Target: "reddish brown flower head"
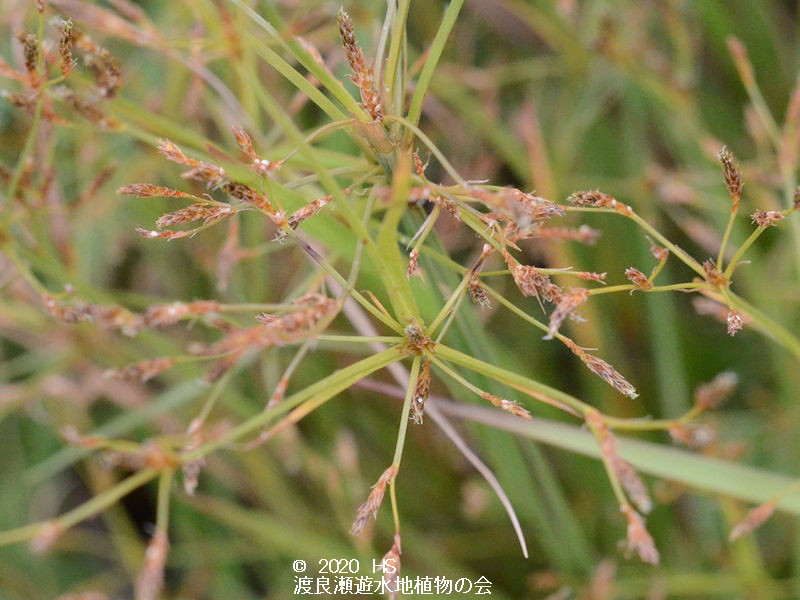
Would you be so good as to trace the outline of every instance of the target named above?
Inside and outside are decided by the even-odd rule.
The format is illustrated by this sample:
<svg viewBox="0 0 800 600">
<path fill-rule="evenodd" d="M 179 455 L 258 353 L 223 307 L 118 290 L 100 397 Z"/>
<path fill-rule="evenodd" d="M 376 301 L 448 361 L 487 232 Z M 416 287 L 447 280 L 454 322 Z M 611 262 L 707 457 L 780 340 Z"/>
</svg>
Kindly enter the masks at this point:
<svg viewBox="0 0 800 600">
<path fill-rule="evenodd" d="M 491 302 L 490 297 L 477 275 L 473 275 L 468 286 L 468 291 L 473 302 L 481 307 L 487 309 L 491 308 Z"/>
<path fill-rule="evenodd" d="M 705 272 L 707 281 L 714 286 L 724 286 L 727 284 L 727 280 L 723 273 L 719 270 L 711 260 L 705 260 L 702 265 Z"/>
<path fill-rule="evenodd" d="M 631 267 L 625 270 L 626 276 L 638 289 L 644 291 L 650 290 L 653 288 L 653 284 L 644 273 L 635 268 Z"/>
<path fill-rule="evenodd" d="M 146 382 L 165 370 L 177 363 L 179 359 L 172 357 L 165 357 L 156 359 L 144 361 L 130 365 L 126 367 L 107 370 L 105 373 L 105 377 L 134 381 Z"/>
<path fill-rule="evenodd" d="M 562 342 L 594 373 L 621 393 L 633 399 L 638 397 L 635 387 L 630 384 L 614 367 L 605 361 L 587 352 L 576 344 L 569 338 L 563 337 Z"/>
<path fill-rule="evenodd" d="M 669 256 L 669 250 L 666 248 L 654 244 L 650 246 L 650 252 L 655 259 L 661 262 L 665 262 Z"/>
<path fill-rule="evenodd" d="M 72 49 L 74 41 L 73 24 L 72 19 L 68 19 L 63 21 L 59 37 L 58 48 L 58 52 L 61 59 L 60 66 L 61 72 L 63 77 L 68 77 L 75 64 L 72 53 Z"/>
<path fill-rule="evenodd" d="M 756 224 L 761 228 L 765 228 L 776 225 L 778 221 L 782 220 L 785 216 L 783 214 L 777 211 L 756 210 L 751 216 L 751 221 Z"/>
</svg>

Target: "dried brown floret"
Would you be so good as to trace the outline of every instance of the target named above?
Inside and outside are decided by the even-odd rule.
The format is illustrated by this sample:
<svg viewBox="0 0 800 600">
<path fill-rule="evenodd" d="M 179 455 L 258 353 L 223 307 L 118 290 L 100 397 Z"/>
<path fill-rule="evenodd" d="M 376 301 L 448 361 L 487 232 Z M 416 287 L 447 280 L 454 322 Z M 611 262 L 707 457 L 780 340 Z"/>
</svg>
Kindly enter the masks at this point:
<svg viewBox="0 0 800 600">
<path fill-rule="evenodd" d="M 637 269 L 630 266 L 625 272 L 626 277 L 635 285 L 637 289 L 644 291 L 651 290 L 653 285 L 646 275 Z"/>
<path fill-rule="evenodd" d="M 520 406 L 515 401 L 511 401 L 486 392 L 482 392 L 481 397 L 500 409 L 522 418 L 527 419 L 532 419 L 530 411 Z"/>
<path fill-rule="evenodd" d="M 716 436 L 715 431 L 711 426 L 704 424 L 693 424 L 689 425 L 676 423 L 669 427 L 669 433 L 671 437 L 675 442 L 683 444 L 688 447 L 694 449 L 701 449 L 710 445 L 714 440 Z"/>
<path fill-rule="evenodd" d="M 398 471 L 397 467 L 393 465 L 386 469 L 373 487 L 366 501 L 357 509 L 355 518 L 350 531 L 351 535 L 359 535 L 371 516 L 375 517 L 384 497 L 387 485 L 396 477 Z"/>
<path fill-rule="evenodd" d="M 110 369 L 105 372 L 106 377 L 131 381 L 135 381 L 146 382 L 165 370 L 171 367 L 177 363 L 179 359 L 172 357 L 165 357 L 139 362 L 122 368 Z"/>
<path fill-rule="evenodd" d="M 117 93 L 121 84 L 121 74 L 119 65 L 112 55 L 105 49 L 101 49 L 96 53 L 91 55 L 87 60 L 87 67 L 94 80 L 101 97 L 108 99 L 113 98 Z"/>
<path fill-rule="evenodd" d="M 188 223 L 203 219 L 205 226 L 209 226 L 223 219 L 235 215 L 235 211 L 230 205 L 220 204 L 196 203 L 174 212 L 165 214 L 156 221 L 156 225 L 159 230 L 173 225 Z"/>
<path fill-rule="evenodd" d="M 723 146 L 718 155 L 718 158 L 723 166 L 723 171 L 725 182 L 732 200 L 732 209 L 735 213 L 738 209 L 743 187 L 742 179 L 742 175 L 740 167 L 727 147 Z"/>
<path fill-rule="evenodd" d="M 491 302 L 490 297 L 477 275 L 473 275 L 468 285 L 468 291 L 473 302 L 483 308 L 491 308 Z"/>
<path fill-rule="evenodd" d="M 576 205 L 603 208 L 609 208 L 614 210 L 620 214 L 627 216 L 631 216 L 634 212 L 631 207 L 620 202 L 610 195 L 603 193 L 598 190 L 592 190 L 590 191 L 582 191 L 571 194 L 568 199 Z"/>
<path fill-rule="evenodd" d="M 408 417 L 417 425 L 422 425 L 422 418 L 425 413 L 425 402 L 428 398 L 431 388 L 431 360 L 426 360 L 422 365 L 418 376 L 416 385 L 414 387 L 414 396 L 411 401 L 411 413 Z"/>
<path fill-rule="evenodd" d="M 576 241 L 588 245 L 594 245 L 601 233 L 601 232 L 585 224 L 577 228 L 541 227 L 536 230 L 536 237 L 540 239 L 549 240 L 567 240 Z"/>
<path fill-rule="evenodd" d="M 660 558 L 652 537 L 647 530 L 645 526 L 644 520 L 633 508 L 624 503 L 620 508 L 628 523 L 627 530 L 627 536 L 625 545 L 628 552 L 635 552 L 643 562 L 653 565 L 658 565 Z"/>
<path fill-rule="evenodd" d="M 766 228 L 771 226 L 775 226 L 777 222 L 783 219 L 784 215 L 777 211 L 756 210 L 751 216 L 751 221 L 755 224 L 762 228 Z"/>
<path fill-rule="evenodd" d="M 707 281 L 714 286 L 723 286 L 727 284 L 727 280 L 723 273 L 717 268 L 711 260 L 705 260 L 702 265 L 705 272 Z"/>
<path fill-rule="evenodd" d="M 551 281 L 549 276 L 533 266 L 526 266 L 519 264 L 504 248 L 502 251 L 503 256 L 515 282 L 521 293 L 526 296 L 532 296 L 540 300 L 544 300 L 555 303 L 560 301 L 564 297 L 564 293 L 562 289 Z"/>
<path fill-rule="evenodd" d="M 742 315 L 739 311 L 731 309 L 726 318 L 727 331 L 730 336 L 735 336 L 738 331 L 742 330 L 743 326 L 743 319 Z"/>
<path fill-rule="evenodd" d="M 669 250 L 666 248 L 654 244 L 650 246 L 650 251 L 654 258 L 662 262 L 666 261 L 669 255 Z"/>
<path fill-rule="evenodd" d="M 167 533 L 159 527 L 154 533 L 146 549 L 144 562 L 135 583 L 136 600 L 158 600 L 164 584 L 164 573 L 169 545 Z"/>
<path fill-rule="evenodd" d="M 350 78 L 360 91 L 363 106 L 372 117 L 374 121 L 381 121 L 383 117 L 383 111 L 379 93 L 375 84 L 372 64 L 367 62 L 354 34 L 354 27 L 349 14 L 341 7 L 338 14 L 339 27 L 347 60 L 353 72 Z"/>
<path fill-rule="evenodd" d="M 122 195 L 131 195 L 143 198 L 150 197 L 168 197 L 194 199 L 199 199 L 198 197 L 175 189 L 143 183 L 145 184 L 131 184 L 118 188 L 116 193 Z"/>
<path fill-rule="evenodd" d="M 292 213 L 288 220 L 288 226 L 292 229 L 296 229 L 301 223 L 317 214 L 320 210 L 332 200 L 332 195 L 326 195 L 311 202 Z"/>
<path fill-rule="evenodd" d="M 588 299 L 591 293 L 590 290 L 583 288 L 575 288 L 570 293 L 563 296 L 558 303 L 555 309 L 551 314 L 550 318 L 548 332 L 544 339 L 552 339 L 567 316 L 574 315 L 574 310 Z"/>
<path fill-rule="evenodd" d="M 734 541 L 740 537 L 749 533 L 761 526 L 767 520 L 772 516 L 777 506 L 777 497 L 749 511 L 743 520 L 734 527 L 729 536 L 729 541 Z"/>
<path fill-rule="evenodd" d="M 409 279 L 418 272 L 419 264 L 419 252 L 416 248 L 412 249 L 409 255 L 409 260 L 406 273 L 407 279 Z"/>
<path fill-rule="evenodd" d="M 694 402 L 695 406 L 703 410 L 713 409 L 718 407 L 729 398 L 738 384 L 738 377 L 736 373 L 729 371 L 725 371 L 715 376 L 713 380 L 697 387 L 694 394 Z"/>
<path fill-rule="evenodd" d="M 621 393 L 633 399 L 639 395 L 635 389 L 613 366 L 601 359 L 587 352 L 568 338 L 563 337 L 562 341 L 575 355 L 579 357 L 589 369 Z"/>
<path fill-rule="evenodd" d="M 72 19 L 67 19 L 62 22 L 59 38 L 58 47 L 59 55 L 61 59 L 60 66 L 61 72 L 63 77 L 68 77 L 75 64 L 72 53 L 72 49 L 74 41 L 73 26 Z"/>
</svg>

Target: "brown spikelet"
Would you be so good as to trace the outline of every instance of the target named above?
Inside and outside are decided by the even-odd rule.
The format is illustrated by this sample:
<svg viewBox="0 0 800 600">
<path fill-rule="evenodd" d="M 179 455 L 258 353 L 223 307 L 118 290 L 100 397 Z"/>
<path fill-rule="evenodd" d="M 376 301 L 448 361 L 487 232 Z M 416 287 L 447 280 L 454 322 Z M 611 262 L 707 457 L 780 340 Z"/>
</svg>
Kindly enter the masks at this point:
<svg viewBox="0 0 800 600">
<path fill-rule="evenodd" d="M 571 194 L 568 199 L 576 205 L 600 208 L 608 208 L 614 210 L 620 214 L 627 216 L 631 216 L 634 212 L 631 207 L 618 201 L 613 197 L 598 190 L 582 191 Z"/>
<path fill-rule="evenodd" d="M 532 296 L 540 300 L 545 300 L 551 302 L 560 302 L 564 295 L 563 289 L 551 282 L 550 277 L 534 267 L 521 265 L 503 248 L 502 254 L 517 286 L 522 294 L 526 296 Z"/>
<path fill-rule="evenodd" d="M 662 262 L 667 261 L 669 254 L 669 249 L 659 246 L 653 243 L 650 247 L 650 252 L 654 258 Z"/>
<path fill-rule="evenodd" d="M 282 166 L 283 161 L 277 161 L 273 162 L 263 158 L 256 153 L 251 136 L 241 127 L 235 124 L 232 129 L 237 144 L 244 154 L 246 154 L 251 161 L 251 166 L 255 171 L 261 175 L 269 173 L 278 169 Z"/>
<path fill-rule="evenodd" d="M 84 118 L 90 122 L 105 126 L 110 124 L 107 120 L 104 110 L 94 101 L 83 97 L 79 95 L 72 90 L 66 88 L 61 90 L 61 95 L 65 102 L 69 104 L 72 108 Z"/>
<path fill-rule="evenodd" d="M 674 423 L 669 428 L 669 433 L 674 442 L 682 444 L 693 449 L 701 449 L 710 445 L 714 440 L 716 436 L 715 430 L 711 426 L 704 424 L 692 424 L 690 425 L 678 423 Z"/>
<path fill-rule="evenodd" d="M 179 359 L 172 357 L 164 357 L 140 362 L 121 368 L 107 370 L 104 374 L 106 377 L 131 381 L 135 381 L 146 382 L 165 370 L 171 367 L 177 363 Z"/>
<path fill-rule="evenodd" d="M 164 573 L 169 545 L 167 532 L 159 528 L 154 533 L 146 549 L 144 562 L 135 583 L 136 600 L 158 600 L 164 584 Z"/>
<path fill-rule="evenodd" d="M 694 394 L 694 404 L 698 409 L 705 410 L 713 409 L 718 407 L 728 399 L 735 389 L 738 384 L 738 375 L 730 371 L 725 371 L 715 376 L 713 380 L 697 387 Z"/>
<path fill-rule="evenodd" d="M 702 265 L 705 272 L 707 281 L 714 286 L 723 286 L 727 284 L 727 280 L 723 273 L 717 268 L 711 260 L 705 260 Z"/>
<path fill-rule="evenodd" d="M 169 160 L 185 166 L 194 167 L 198 167 L 201 165 L 201 161 L 189 157 L 173 142 L 167 139 L 159 139 L 157 143 L 158 151 Z"/>
<path fill-rule="evenodd" d="M 41 554 L 47 552 L 63 534 L 65 530 L 64 526 L 58 519 L 51 519 L 45 523 L 40 527 L 35 535 L 29 542 L 29 547 L 32 553 L 37 554 Z"/>
<path fill-rule="evenodd" d="M 165 214 L 156 221 L 156 225 L 159 230 L 174 225 L 189 223 L 199 220 L 203 220 L 205 226 L 209 226 L 223 219 L 234 215 L 236 211 L 230 205 L 219 204 L 196 203 L 174 212 Z"/>
<path fill-rule="evenodd" d="M 23 53 L 24 63 L 27 74 L 30 87 L 34 88 L 38 88 L 40 81 L 38 71 L 38 64 L 40 53 L 40 47 L 39 42 L 35 34 L 29 33 L 20 33 L 17 38 L 23 47 Z"/>
<path fill-rule="evenodd" d="M 117 188 L 116 193 L 122 195 L 130 195 L 142 198 L 155 197 L 165 197 L 195 199 L 200 200 L 197 196 L 170 188 L 143 183 L 144 184 L 131 184 Z"/>
<path fill-rule="evenodd" d="M 582 279 L 586 280 L 602 282 L 606 279 L 607 273 L 601 273 L 581 271 L 574 271 L 570 273 Z"/>
<path fill-rule="evenodd" d="M 357 509 L 355 518 L 350 531 L 351 535 L 359 535 L 371 517 L 375 517 L 384 497 L 387 485 L 396 477 L 399 469 L 395 466 L 389 466 L 382 474 L 372 489 L 366 501 Z"/>
<path fill-rule="evenodd" d="M 800 210 L 800 186 L 798 186 L 795 191 L 793 195 L 792 204 L 792 208 L 795 210 Z"/>
<path fill-rule="evenodd" d="M 638 398 L 638 394 L 633 386 L 612 366 L 601 359 L 590 354 L 576 344 L 568 338 L 564 337 L 562 341 L 590 370 L 624 395 L 632 399 Z"/>
<path fill-rule="evenodd" d="M 75 64 L 72 53 L 72 49 L 74 41 L 73 26 L 72 19 L 67 19 L 62 22 L 59 36 L 58 51 L 60 58 L 60 67 L 62 76 L 66 78 L 69 75 Z"/>
<path fill-rule="evenodd" d="M 481 395 L 483 399 L 488 401 L 495 406 L 514 415 L 528 420 L 532 419 L 530 411 L 520 406 L 515 402 L 494 395 L 484 391 Z"/>
<path fill-rule="evenodd" d="M 400 556 L 401 552 L 401 540 L 400 533 L 396 532 L 390 549 L 383 557 L 381 562 L 383 570 L 382 581 L 382 590 L 386 593 L 389 600 L 394 600 L 397 596 L 399 589 L 399 581 L 401 565 Z"/>
<path fill-rule="evenodd" d="M 112 55 L 105 49 L 100 48 L 98 52 L 90 56 L 87 60 L 87 67 L 95 82 L 96 87 L 101 97 L 108 99 L 113 98 L 117 93 L 121 84 L 121 74 L 119 65 Z"/>
<path fill-rule="evenodd" d="M 354 34 L 354 27 L 349 14 L 341 7 L 338 13 L 338 22 L 346 57 L 354 75 L 349 77 L 359 89 L 363 106 L 372 117 L 374 121 L 381 121 L 383 117 L 383 111 L 379 93 L 375 85 L 372 63 L 368 64 Z"/>
<path fill-rule="evenodd" d="M 236 182 L 229 181 L 222 185 L 223 191 L 235 198 L 243 201 L 251 205 L 272 215 L 276 214 L 276 209 L 265 195 L 246 185 Z"/>
<path fill-rule="evenodd" d="M 219 312 L 220 308 L 220 303 L 212 300 L 200 300 L 188 303 L 178 302 L 174 302 L 170 304 L 162 305 L 151 305 L 139 319 L 141 327 L 162 327 L 174 324 L 188 316 L 198 316 L 207 315 Z"/>
<path fill-rule="evenodd" d="M 473 302 L 482 308 L 489 309 L 491 308 L 491 302 L 490 297 L 477 275 L 473 275 L 468 286 L 468 291 Z"/>
<path fill-rule="evenodd" d="M 581 288 L 575 288 L 568 294 L 562 297 L 550 317 L 548 332 L 544 339 L 552 339 L 567 316 L 571 315 L 576 308 L 587 300 L 591 294 L 589 289 Z"/>
<path fill-rule="evenodd" d="M 431 364 L 431 360 L 426 360 L 422 365 L 421 369 L 418 376 L 413 395 L 411 409 L 409 417 L 414 423 L 418 425 L 423 423 L 423 419 L 425 403 L 429 395 L 431 378 L 430 374 Z"/>
<path fill-rule="evenodd" d="M 499 219 L 512 223 L 521 230 L 526 230 L 553 217 L 565 215 L 564 208 L 548 200 L 514 188 L 504 188 L 498 191 L 490 191 L 477 188 L 471 191 L 472 196 L 483 203 Z"/>
<path fill-rule="evenodd" d="M 87 321 L 92 321 L 104 328 L 111 329 L 119 329 L 130 336 L 136 318 L 134 314 L 118 306 L 102 305 L 77 300 L 64 304 L 60 304 L 51 296 L 46 293 L 43 297 L 43 304 L 53 317 L 64 322 L 72 324 Z"/>
<path fill-rule="evenodd" d="M 626 276 L 638 289 L 644 291 L 650 290 L 653 288 L 653 284 L 644 273 L 635 268 L 631 267 L 625 270 Z"/>
<path fill-rule="evenodd" d="M 599 237 L 601 232 L 586 225 L 582 225 L 577 228 L 547 227 L 541 227 L 536 230 L 536 238 L 545 240 L 562 241 L 575 241 L 587 245 L 594 245 Z"/>
<path fill-rule="evenodd" d="M 313 201 L 294 212 L 288 219 L 288 226 L 292 229 L 296 229 L 302 223 L 315 215 L 326 205 L 332 200 L 332 195 L 326 195 Z"/>
<path fill-rule="evenodd" d="M 205 462 L 205 457 L 184 462 L 182 468 L 184 489 L 188 496 L 193 496 L 199 483 L 199 477 Z M 189 426 L 186 433 L 187 441 L 183 449 L 182 453 L 188 453 L 196 449 L 203 443 L 204 439 L 202 432 L 203 419 L 197 418 L 192 421 Z"/>
<path fill-rule="evenodd" d="M 756 224 L 761 228 L 765 228 L 776 225 L 778 221 L 784 219 L 784 215 L 777 211 L 756 210 L 751 216 L 751 221 Z"/>
<path fill-rule="evenodd" d="M 648 514 L 652 509 L 652 501 L 645 485 L 632 465 L 620 457 L 618 453 L 616 440 L 601 414 L 595 410 L 591 410 L 586 413 L 586 422 L 596 437 L 602 453 L 609 467 L 626 492 L 628 496 L 642 513 Z"/>
<path fill-rule="evenodd" d="M 725 320 L 726 321 L 727 329 L 728 334 L 733 337 L 743 328 L 743 319 L 742 315 L 739 311 L 731 309 L 728 314 Z"/>
<path fill-rule="evenodd" d="M 171 240 L 190 237 L 197 232 L 192 230 L 186 231 L 163 230 L 161 231 L 148 230 L 141 227 L 136 227 L 136 231 L 141 235 L 149 239 L 162 239 Z"/>
<path fill-rule="evenodd" d="M 753 531 L 759 527 L 772 516 L 776 508 L 778 499 L 775 498 L 749 511 L 743 520 L 735 526 L 729 535 L 729 541 L 734 541 L 740 537 Z"/>
<path fill-rule="evenodd" d="M 424 165 L 419 155 L 419 151 L 415 149 L 413 153 L 413 159 L 416 173 L 419 177 L 424 177 L 428 164 L 427 160 Z"/>
<path fill-rule="evenodd" d="M 734 213 L 738 211 L 743 186 L 741 169 L 732 154 L 726 146 L 723 146 L 718 155 L 718 159 L 722 162 L 724 179 L 730 196 L 732 200 L 732 210 Z"/>
<path fill-rule="evenodd" d="M 624 503 L 620 508 L 627 521 L 627 536 L 625 544 L 627 552 L 635 552 L 642 561 L 655 566 L 659 564 L 660 557 L 652 538 L 645 526 L 644 519 L 633 508 Z"/>
</svg>

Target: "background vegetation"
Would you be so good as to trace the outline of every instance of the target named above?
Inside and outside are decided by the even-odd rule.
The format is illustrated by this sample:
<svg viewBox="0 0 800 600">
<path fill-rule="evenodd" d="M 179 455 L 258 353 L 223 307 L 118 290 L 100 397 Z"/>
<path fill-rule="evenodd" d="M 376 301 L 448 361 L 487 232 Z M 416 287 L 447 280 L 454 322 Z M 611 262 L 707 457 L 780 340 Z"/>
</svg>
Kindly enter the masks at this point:
<svg viewBox="0 0 800 600">
<path fill-rule="evenodd" d="M 248 3 L 278 30 L 272 39 L 240 2 L 49 2 L 41 19 L 33 2 L 4 0 L 0 14 L 8 102 L 0 104 L 3 187 L 0 339 L 0 531 L 10 531 L 65 514 L 140 470 L 118 453 L 154 437 L 180 439 L 210 395 L 217 394 L 207 436 L 221 435 L 261 411 L 298 348 L 291 344 L 252 354 L 219 385 L 200 383 L 208 364 L 187 360 L 144 383 L 105 378 L 104 371 L 155 357 L 181 355 L 192 345 L 220 338 L 201 322 L 143 331 L 133 337 L 96 323 L 61 323 L 47 310 L 44 293 L 140 312 L 152 305 L 208 299 L 255 309 L 228 317 L 236 325 L 307 289 L 314 275 L 306 256 L 274 242 L 274 225 L 254 210 L 185 240 L 152 240 L 135 232 L 181 206 L 173 200 L 115 195 L 118 187 L 141 181 L 196 192 L 155 149 L 156 139 L 169 138 L 190 153 L 228 161 L 238 152 L 230 126 L 245 126 L 262 154 L 277 161 L 298 146 L 267 106 L 279 106 L 305 136 L 332 120 L 273 67 L 300 51 L 281 44 L 303 35 L 341 81 L 349 71 L 338 34 L 336 2 L 308 0 Z M 665 432 L 643 433 L 619 449 L 645 476 L 656 503 L 647 524 L 662 558 L 655 568 L 619 551 L 626 527 L 591 435 L 577 421 L 500 388 L 534 413 L 530 425 L 479 405 L 480 400 L 435 377 L 431 394 L 461 403 L 440 405 L 470 447 L 492 469 L 518 514 L 530 553 L 524 559 L 507 515 L 488 483 L 431 420 L 409 428 L 397 488 L 403 543 L 403 574 L 490 579 L 499 598 L 794 598 L 800 596 L 799 495 L 781 496 L 780 511 L 753 534 L 729 543 L 728 534 L 751 508 L 788 488 L 800 463 L 798 347 L 800 221 L 793 214 L 755 241 L 732 286 L 776 325 L 727 335 L 724 321 L 703 312 L 694 295 L 677 292 L 600 294 L 580 309 L 587 322 L 564 325 L 571 337 L 612 364 L 639 390 L 639 399 L 625 398 L 587 371 L 574 355 L 507 310 L 461 307 L 448 344 L 574 396 L 616 417 L 676 418 L 692 406 L 694 390 L 724 370 L 737 373 L 740 384 L 727 404 L 701 418 L 718 436 L 698 457 L 673 449 Z M 800 121 L 798 5 L 780 1 L 608 2 L 494 0 L 466 2 L 452 30 L 423 105 L 420 126 L 465 179 L 518 188 L 561 203 L 574 191 L 598 188 L 625 203 L 699 262 L 716 255 L 732 207 L 716 154 L 725 143 L 742 163 L 744 193 L 728 256 L 755 230 L 748 214 L 790 208 L 797 181 Z M 293 598 L 293 559 L 354 558 L 367 565 L 388 551 L 394 530 L 388 501 L 362 537 L 348 535 L 353 516 L 394 454 L 401 401 L 384 392 L 394 381 L 383 373 L 340 395 L 254 451 L 231 446 L 210 454 L 194 497 L 172 485 L 165 598 Z M 159 485 L 151 480 L 51 541 L 40 528 L 1 537 L 0 577 L 1 598 L 130 597 L 157 517 Z M 632 265 L 647 273 L 654 263 L 644 231 L 617 214 L 580 212 L 563 218 L 565 227 L 585 223 L 602 233 L 594 245 L 534 241 L 524 246 L 521 263 L 607 273 L 608 286 L 628 283 L 623 272 Z M 56 57 L 61 16 L 117 59 L 122 87 L 106 97 L 81 53 L 74 71 L 45 91 L 53 103 L 39 109 L 29 89 L 9 71 L 26 72 L 21 32 L 35 33 Z M 368 168 L 352 138 L 338 130 L 315 143 L 314 159 L 300 154 L 285 172 L 300 177 L 321 163 L 342 176 Z M 290 380 L 290 394 L 373 352 L 332 339 L 319 341 Z M 420 73 L 447 4 L 433 1 L 410 3 L 407 46 L 409 72 Z M 383 2 L 354 1 L 347 6 L 366 54 L 372 57 L 384 17 Z M 442 217 L 436 232 L 451 257 L 464 266 L 474 258 L 475 236 Z M 308 231 L 342 254 L 353 253 L 352 240 L 338 238 L 330 210 L 308 221 Z M 429 261 L 415 289 L 419 297 L 439 299 L 455 285 Z M 545 320 L 535 300 L 521 298 L 510 276 L 494 287 L 530 314 Z M 658 277 L 661 284 L 689 282 L 696 274 L 672 258 Z M 440 161 L 433 159 L 426 176 L 451 183 Z M 108 448 L 87 448 L 98 434 L 117 441 Z M 327 333 L 349 332 L 347 319 L 339 316 Z M 303 201 L 322 196 L 313 179 Z M 66 90 L 92 100 L 94 113 Z M 473 377 L 473 384 L 491 391 L 489 380 Z M 412 235 L 418 223 L 404 223 L 403 235 Z M 365 266 L 365 286 L 378 277 Z M 375 287 L 380 303 L 392 300 Z"/>
</svg>

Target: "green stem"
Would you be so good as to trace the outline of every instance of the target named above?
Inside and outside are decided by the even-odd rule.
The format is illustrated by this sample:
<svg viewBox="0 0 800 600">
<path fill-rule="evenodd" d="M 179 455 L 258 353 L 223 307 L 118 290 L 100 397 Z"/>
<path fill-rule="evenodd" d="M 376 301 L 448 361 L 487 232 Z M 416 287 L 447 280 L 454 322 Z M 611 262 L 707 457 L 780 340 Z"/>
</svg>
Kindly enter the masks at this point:
<svg viewBox="0 0 800 600">
<path fill-rule="evenodd" d="M 760 236 L 766 228 L 764 227 L 757 227 L 745 241 L 733 256 L 730 263 L 723 273 L 726 279 L 730 279 L 730 278 L 742 257 L 749 248 Z"/>
<path fill-rule="evenodd" d="M 436 68 L 438 64 L 449 36 L 457 19 L 463 4 L 463 0 L 451 0 L 445 12 L 437 32 L 434 38 L 416 85 L 410 104 L 407 118 L 410 123 L 417 125 L 420 118 L 424 99 Z"/>
<path fill-rule="evenodd" d="M 414 400 L 414 393 L 418 376 L 419 376 L 421 356 L 416 354 L 413 358 L 408 380 L 404 402 L 401 414 L 401 419 L 397 439 L 394 457 L 393 456 L 392 466 L 399 468 L 402 456 L 409 420 L 411 405 Z"/>
</svg>

